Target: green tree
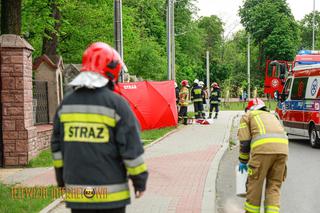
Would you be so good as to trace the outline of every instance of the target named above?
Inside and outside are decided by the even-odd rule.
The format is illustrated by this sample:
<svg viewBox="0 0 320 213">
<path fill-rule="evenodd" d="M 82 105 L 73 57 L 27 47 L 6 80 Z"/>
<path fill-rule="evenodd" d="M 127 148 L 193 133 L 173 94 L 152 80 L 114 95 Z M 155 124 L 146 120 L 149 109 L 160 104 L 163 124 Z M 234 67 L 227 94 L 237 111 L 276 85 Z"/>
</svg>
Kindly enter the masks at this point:
<svg viewBox="0 0 320 213">
<path fill-rule="evenodd" d="M 246 0 L 240 9 L 239 14 L 241 18 L 241 22 L 244 26 L 247 32 L 251 34 L 255 42 L 259 47 L 259 70 L 263 71 L 264 62 L 266 58 L 290 60 L 293 58 L 294 54 L 298 47 L 299 41 L 299 31 L 296 23 L 289 7 L 285 0 Z"/>
<path fill-rule="evenodd" d="M 312 49 L 313 28 L 313 12 L 304 16 L 304 18 L 299 22 L 299 26 L 301 34 L 301 40 L 300 49 Z M 315 36 L 316 40 L 315 49 L 319 49 L 320 47 L 320 13 L 319 11 L 315 11 Z"/>
<path fill-rule="evenodd" d="M 208 17 L 201 17 L 198 22 L 198 24 L 199 28 L 203 29 L 204 33 L 205 33 L 204 38 L 206 42 L 206 47 L 214 57 L 218 57 L 220 56 L 221 46 L 223 39 L 223 32 L 224 32 L 223 28 L 223 24 L 221 20 L 221 19 L 214 15 L 212 15 Z"/>
</svg>

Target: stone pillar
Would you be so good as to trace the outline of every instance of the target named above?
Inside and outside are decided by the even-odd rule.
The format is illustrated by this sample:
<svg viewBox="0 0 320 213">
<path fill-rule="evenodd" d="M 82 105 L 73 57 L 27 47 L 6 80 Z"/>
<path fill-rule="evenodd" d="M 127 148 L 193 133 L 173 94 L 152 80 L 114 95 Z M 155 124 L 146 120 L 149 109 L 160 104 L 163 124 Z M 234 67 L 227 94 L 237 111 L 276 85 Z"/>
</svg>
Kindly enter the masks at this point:
<svg viewBox="0 0 320 213">
<path fill-rule="evenodd" d="M 32 51 L 34 50 L 29 43 L 19 36 L 10 34 L 0 35 L 0 46 L 1 62 L 0 69 L 2 88 L 1 86 L 2 116 L 3 144 L 4 158 L 4 166 L 22 166 L 28 164 L 28 156 L 29 144 L 33 144 L 36 139 L 37 133 L 32 121 L 32 65 Z"/>
</svg>

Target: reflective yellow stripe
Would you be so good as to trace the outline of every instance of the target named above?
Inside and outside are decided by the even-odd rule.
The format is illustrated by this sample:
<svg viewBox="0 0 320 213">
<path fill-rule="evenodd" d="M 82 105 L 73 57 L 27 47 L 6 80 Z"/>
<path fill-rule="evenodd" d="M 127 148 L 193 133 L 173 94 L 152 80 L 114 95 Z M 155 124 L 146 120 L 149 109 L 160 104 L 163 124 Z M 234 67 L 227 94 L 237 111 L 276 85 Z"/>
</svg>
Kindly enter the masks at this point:
<svg viewBox="0 0 320 213">
<path fill-rule="evenodd" d="M 260 117 L 261 116 L 256 115 L 255 117 L 254 115 L 254 118 L 258 126 L 259 130 L 259 131 L 261 135 L 266 133 L 265 130 L 264 124 L 263 123 Z"/>
<path fill-rule="evenodd" d="M 249 159 L 249 154 L 245 154 L 241 153 L 239 156 L 240 158 L 245 160 Z"/>
<path fill-rule="evenodd" d="M 59 168 L 63 167 L 63 160 L 55 160 L 54 159 L 53 164 L 55 168 Z"/>
<path fill-rule="evenodd" d="M 243 128 L 247 128 L 247 124 L 245 123 L 240 123 L 240 127 L 238 128 L 242 129 Z"/>
<path fill-rule="evenodd" d="M 275 206 L 266 206 L 265 209 L 265 213 L 279 213 L 280 209 L 279 207 Z"/>
<path fill-rule="evenodd" d="M 71 191 L 67 191 L 66 196 L 66 200 L 67 202 L 86 203 L 90 203 L 109 202 L 114 202 L 128 199 L 130 198 L 130 194 L 128 190 L 124 190 L 126 191 L 122 191 L 108 194 L 96 194 L 92 197 L 87 197 L 82 193 L 75 193 Z"/>
<path fill-rule="evenodd" d="M 262 134 L 266 134 L 265 126 L 263 122 L 264 121 L 262 121 L 260 116 L 257 116 L 258 121 L 259 120 L 262 130 Z"/>
<path fill-rule="evenodd" d="M 77 113 L 62 113 L 60 117 L 61 122 L 78 122 L 97 123 L 103 123 L 109 125 L 107 126 L 115 127 L 116 123 L 116 121 L 115 119 L 105 115 L 95 114 Z"/>
<path fill-rule="evenodd" d="M 198 99 L 193 99 L 194 102 L 200 102 L 204 100 L 201 98 L 196 98 Z"/>
<path fill-rule="evenodd" d="M 256 206 L 252 205 L 247 202 L 245 204 L 245 210 L 251 213 L 260 213 L 260 206 Z"/>
<path fill-rule="evenodd" d="M 248 170 L 248 174 L 249 176 L 253 175 L 253 171 L 249 166 Z"/>
<path fill-rule="evenodd" d="M 146 163 L 145 165 L 144 163 L 136 167 L 127 167 L 127 170 L 130 175 L 138 175 L 148 170 L 147 169 Z"/>
<path fill-rule="evenodd" d="M 252 143 L 251 142 L 251 147 L 252 149 L 258 146 L 269 143 L 273 143 L 288 144 L 288 139 L 280 138 L 266 138 L 264 139 L 258 140 Z"/>
</svg>

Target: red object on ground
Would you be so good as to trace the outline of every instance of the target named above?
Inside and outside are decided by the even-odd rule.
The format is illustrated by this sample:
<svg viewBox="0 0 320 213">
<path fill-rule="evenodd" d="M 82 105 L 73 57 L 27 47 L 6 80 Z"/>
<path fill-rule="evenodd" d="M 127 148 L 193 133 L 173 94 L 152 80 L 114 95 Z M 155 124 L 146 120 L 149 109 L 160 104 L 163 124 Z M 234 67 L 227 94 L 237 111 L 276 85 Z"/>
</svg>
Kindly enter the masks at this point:
<svg viewBox="0 0 320 213">
<path fill-rule="evenodd" d="M 126 83 L 118 83 L 120 93 L 129 103 L 131 108 L 135 114 L 141 126 L 142 130 L 155 129 L 159 128 L 172 126 L 176 126 L 178 121 L 176 102 L 175 92 L 174 81 L 151 82 L 147 81 L 142 82 Z"/>
</svg>

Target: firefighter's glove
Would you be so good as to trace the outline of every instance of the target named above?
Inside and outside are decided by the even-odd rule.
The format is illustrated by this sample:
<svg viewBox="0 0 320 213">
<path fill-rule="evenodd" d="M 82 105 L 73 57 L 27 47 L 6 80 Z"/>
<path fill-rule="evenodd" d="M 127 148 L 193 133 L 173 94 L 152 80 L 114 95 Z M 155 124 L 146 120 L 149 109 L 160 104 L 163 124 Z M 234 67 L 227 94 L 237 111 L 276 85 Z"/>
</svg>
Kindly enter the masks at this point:
<svg viewBox="0 0 320 213">
<path fill-rule="evenodd" d="M 240 162 L 239 165 L 239 170 L 242 174 L 245 170 L 246 172 L 248 168 L 247 164 Z"/>
</svg>

